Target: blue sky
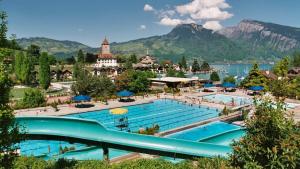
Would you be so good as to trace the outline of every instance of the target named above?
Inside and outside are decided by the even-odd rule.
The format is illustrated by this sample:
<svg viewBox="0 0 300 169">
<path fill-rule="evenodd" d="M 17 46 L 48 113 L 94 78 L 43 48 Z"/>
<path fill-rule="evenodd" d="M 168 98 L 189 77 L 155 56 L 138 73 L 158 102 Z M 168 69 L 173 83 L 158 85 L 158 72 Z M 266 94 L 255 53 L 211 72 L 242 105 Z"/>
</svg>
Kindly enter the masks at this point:
<svg viewBox="0 0 300 169">
<path fill-rule="evenodd" d="M 241 19 L 252 19 L 299 27 L 300 27 L 300 0 L 192 0 L 196 2 L 189 0 L 88 0 L 3 0 L 0 4 L 1 9 L 4 9 L 9 14 L 9 34 L 15 33 L 18 38 L 25 37 L 46 37 L 61 40 L 71 40 L 80 42 L 94 47 L 99 46 L 104 36 L 107 36 L 111 42 L 121 42 L 149 36 L 159 35 L 167 33 L 178 23 L 188 23 L 193 22 L 204 25 L 210 29 L 220 29 L 225 26 L 229 26 L 237 24 Z"/>
</svg>

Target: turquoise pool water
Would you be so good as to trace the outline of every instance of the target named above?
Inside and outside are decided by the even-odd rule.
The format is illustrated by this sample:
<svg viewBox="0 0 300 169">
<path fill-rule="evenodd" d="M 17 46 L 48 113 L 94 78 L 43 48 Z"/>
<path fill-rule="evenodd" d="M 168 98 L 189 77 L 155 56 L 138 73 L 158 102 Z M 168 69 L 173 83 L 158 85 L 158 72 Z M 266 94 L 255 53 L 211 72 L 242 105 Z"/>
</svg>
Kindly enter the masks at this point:
<svg viewBox="0 0 300 169">
<path fill-rule="evenodd" d="M 155 124 L 158 124 L 160 127 L 160 132 L 172 129 L 178 127 L 201 121 L 218 116 L 218 110 L 207 107 L 201 106 L 190 106 L 173 100 L 163 99 L 161 100 L 157 100 L 152 103 L 131 106 L 125 107 L 129 110 L 127 115 L 129 123 L 129 128 L 131 132 L 137 131 L 141 128 L 151 127 Z M 48 155 L 44 158 L 52 157 L 56 158 L 60 157 L 59 152 L 60 147 L 73 147 L 77 150 L 83 149 L 87 148 L 86 145 L 78 144 L 70 144 L 66 142 L 52 141 L 28 141 L 21 143 L 21 155 L 33 155 L 35 156 Z M 115 117 L 109 113 L 109 110 L 101 110 L 99 111 L 95 111 L 76 114 L 68 115 L 69 117 L 73 117 L 89 119 L 96 120 L 102 124 L 107 128 L 113 130 L 119 130 L 119 128 L 115 127 Z M 75 151 L 63 154 L 63 156 L 67 158 L 78 158 L 82 160 L 87 159 L 102 159 L 102 149 L 95 148 L 89 150 L 84 156 L 79 154 Z M 127 154 L 129 152 L 111 149 L 110 153 L 110 157 L 112 158 Z"/>
<path fill-rule="evenodd" d="M 232 104 L 232 100 L 234 103 L 234 105 L 238 106 L 247 104 L 251 104 L 252 103 L 252 99 L 244 97 L 236 96 L 227 95 L 223 94 L 213 94 L 204 96 L 203 95 L 203 99 L 210 101 L 208 102 L 223 103 L 228 104 Z"/>
<path fill-rule="evenodd" d="M 239 126 L 222 122 L 213 122 L 208 124 L 207 124 L 194 128 L 180 132 L 170 135 L 166 136 L 169 138 L 181 139 L 183 140 L 196 141 L 210 143 L 219 145 L 230 146 L 230 144 L 234 141 L 232 140 L 237 140 L 241 138 L 241 137 L 245 135 L 245 131 Z M 175 163 L 182 161 L 184 159 L 176 159 L 168 157 L 161 157 L 164 159 L 172 162 Z"/>
<path fill-rule="evenodd" d="M 178 139 L 194 141 L 198 141 L 202 139 L 217 135 L 218 134 L 228 131 L 234 130 L 236 129 L 240 129 L 241 127 L 236 125 L 230 124 L 223 122 L 214 122 L 194 128 L 180 132 L 170 135 L 166 136 L 169 138 L 174 138 Z"/>
</svg>

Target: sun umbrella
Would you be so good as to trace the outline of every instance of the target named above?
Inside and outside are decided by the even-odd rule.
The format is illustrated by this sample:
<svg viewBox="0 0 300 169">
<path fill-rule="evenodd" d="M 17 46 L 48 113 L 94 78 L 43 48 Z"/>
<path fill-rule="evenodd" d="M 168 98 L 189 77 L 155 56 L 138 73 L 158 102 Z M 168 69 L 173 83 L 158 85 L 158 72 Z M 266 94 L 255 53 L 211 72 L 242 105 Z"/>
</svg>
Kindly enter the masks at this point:
<svg viewBox="0 0 300 169">
<path fill-rule="evenodd" d="M 237 86 L 235 84 L 228 82 L 224 82 L 222 85 L 222 87 L 227 88 L 234 88 Z"/>
<path fill-rule="evenodd" d="M 84 101 L 90 101 L 91 99 L 91 97 L 86 95 L 77 95 L 79 96 L 74 96 L 72 99 L 77 102 Z"/>
<path fill-rule="evenodd" d="M 124 90 L 119 92 L 116 94 L 120 97 L 129 97 L 133 95 L 134 93 L 130 91 L 126 90 Z"/>
<path fill-rule="evenodd" d="M 110 112 L 111 114 L 116 115 L 122 115 L 127 113 L 129 111 L 127 109 L 121 108 L 114 108 L 116 109 L 111 109 Z"/>
<path fill-rule="evenodd" d="M 210 83 L 205 83 L 204 85 L 204 89 L 205 88 L 213 87 L 214 85 Z"/>
<path fill-rule="evenodd" d="M 262 86 L 253 86 L 249 87 L 250 90 L 255 91 L 260 91 L 264 90 L 264 87 Z"/>
</svg>

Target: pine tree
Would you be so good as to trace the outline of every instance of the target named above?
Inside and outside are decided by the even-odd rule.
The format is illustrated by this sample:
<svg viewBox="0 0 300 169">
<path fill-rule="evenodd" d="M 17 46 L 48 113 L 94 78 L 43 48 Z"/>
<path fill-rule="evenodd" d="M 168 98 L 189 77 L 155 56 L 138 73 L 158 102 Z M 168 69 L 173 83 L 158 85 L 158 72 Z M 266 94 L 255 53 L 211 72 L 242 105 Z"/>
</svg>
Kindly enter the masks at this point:
<svg viewBox="0 0 300 169">
<path fill-rule="evenodd" d="M 43 52 L 39 59 L 39 83 L 42 88 L 46 90 L 50 85 L 51 80 L 50 73 L 50 67 L 48 59 L 48 54 L 44 52 Z"/>
<path fill-rule="evenodd" d="M 15 58 L 15 63 L 14 63 L 15 65 L 14 66 L 16 67 L 14 68 L 16 77 L 19 81 L 21 78 L 22 66 L 24 57 L 24 53 L 23 52 L 19 52 L 19 54 L 18 52 Z"/>
<path fill-rule="evenodd" d="M 20 79 L 23 84 L 30 85 L 32 83 L 33 79 L 33 74 L 32 74 L 34 69 L 34 65 L 33 65 L 31 57 L 27 55 L 25 55 L 23 61 L 22 65 L 21 63 L 21 68 Z"/>
<path fill-rule="evenodd" d="M 194 59 L 194 61 L 192 65 L 192 72 L 195 72 L 200 71 L 200 66 L 197 60 L 198 59 Z"/>
<path fill-rule="evenodd" d="M 181 61 L 179 63 L 180 68 L 186 70 L 187 68 L 187 63 L 184 55 L 181 59 Z"/>
<path fill-rule="evenodd" d="M 211 81 L 220 81 L 220 78 L 217 72 L 215 71 L 211 73 L 210 78 Z"/>
<path fill-rule="evenodd" d="M 77 58 L 77 62 L 84 63 L 85 61 L 84 54 L 82 50 L 81 49 L 78 51 Z"/>
</svg>

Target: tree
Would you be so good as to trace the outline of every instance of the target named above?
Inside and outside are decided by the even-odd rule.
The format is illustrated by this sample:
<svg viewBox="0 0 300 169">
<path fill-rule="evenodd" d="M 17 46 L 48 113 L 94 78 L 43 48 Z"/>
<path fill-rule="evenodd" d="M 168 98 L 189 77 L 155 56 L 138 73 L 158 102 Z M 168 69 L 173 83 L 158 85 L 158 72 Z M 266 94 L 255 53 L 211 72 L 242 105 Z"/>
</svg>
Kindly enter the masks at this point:
<svg viewBox="0 0 300 169">
<path fill-rule="evenodd" d="M 77 79 L 82 71 L 81 70 L 83 69 L 83 65 L 81 63 L 77 62 L 76 62 L 73 67 L 73 74 L 72 72 L 73 79 Z"/>
<path fill-rule="evenodd" d="M 95 76 L 90 75 L 92 74 L 84 73 L 83 72 L 79 74 L 79 76 L 76 81 L 77 82 L 72 85 L 72 90 L 74 94 L 79 95 L 88 95 L 92 97 L 100 97 L 98 96 L 104 97 L 111 96 L 115 91 L 115 87 L 111 80 L 106 76 L 99 76 L 101 77 Z"/>
<path fill-rule="evenodd" d="M 16 34 L 12 34 L 10 37 L 9 48 L 12 49 L 21 50 L 21 48 L 17 42 L 16 39 L 17 39 Z"/>
<path fill-rule="evenodd" d="M 95 63 L 97 59 L 97 55 L 90 53 L 86 53 L 85 62 L 88 63 Z"/>
<path fill-rule="evenodd" d="M 265 76 L 263 76 L 259 69 L 259 65 L 256 63 L 254 63 L 251 70 L 250 71 L 246 78 L 241 82 L 241 86 L 246 87 L 244 88 L 248 88 L 252 86 L 263 86 L 267 91 L 268 87 L 268 84 L 267 86 L 268 81 Z"/>
<path fill-rule="evenodd" d="M 27 48 L 27 56 L 31 58 L 31 61 L 33 65 L 36 64 L 40 63 L 39 62 L 40 52 L 40 47 L 38 45 L 32 44 Z"/>
<path fill-rule="evenodd" d="M 33 89 L 31 88 L 26 90 L 22 99 L 17 103 L 17 107 L 20 108 L 28 108 L 41 107 L 46 105 L 46 101 L 44 96 L 42 92 L 38 89 Z"/>
<path fill-rule="evenodd" d="M 75 64 L 76 62 L 75 58 L 73 57 L 75 56 L 71 56 L 71 57 L 65 59 L 66 63 L 69 64 Z"/>
<path fill-rule="evenodd" d="M 47 89 L 49 88 L 51 80 L 50 69 L 49 61 L 48 58 L 48 54 L 44 52 L 43 52 L 39 59 L 39 84 L 42 88 L 46 90 Z"/>
<path fill-rule="evenodd" d="M 131 69 L 133 69 L 133 66 L 131 60 L 127 59 L 124 65 L 124 68 L 128 70 Z"/>
<path fill-rule="evenodd" d="M 211 81 L 220 81 L 220 78 L 217 72 L 215 71 L 211 73 L 210 78 Z"/>
<path fill-rule="evenodd" d="M 8 43 L 7 39 L 6 34 L 8 30 L 7 25 L 7 16 L 6 12 L 2 11 L 0 11 L 0 21 L 1 19 L 0 28 L 0 47 L 8 47 Z"/>
<path fill-rule="evenodd" d="M 179 63 L 180 69 L 186 70 L 187 68 L 187 63 L 184 55 L 181 59 L 181 61 Z"/>
<path fill-rule="evenodd" d="M 48 59 L 49 65 L 55 65 L 57 62 L 56 58 L 54 58 L 56 57 L 52 55 L 48 55 Z"/>
<path fill-rule="evenodd" d="M 20 80 L 22 75 L 21 72 L 22 72 L 22 68 L 24 56 L 24 53 L 23 52 L 19 52 L 19 54 L 18 52 L 15 58 L 15 64 L 14 62 L 15 69 L 14 67 L 16 77 L 19 81 Z"/>
<path fill-rule="evenodd" d="M 223 79 L 223 83 L 226 82 L 235 84 L 236 83 L 236 79 L 232 76 L 228 76 Z"/>
<path fill-rule="evenodd" d="M 34 66 L 32 62 L 31 57 L 26 54 L 25 56 L 24 54 L 23 63 L 20 65 L 21 67 L 20 80 L 22 84 L 28 85 L 32 84 L 33 80 L 34 80 L 33 77 L 34 77 L 33 74 Z"/>
<path fill-rule="evenodd" d="M 194 73 L 198 71 L 200 71 L 200 66 L 197 60 L 198 59 L 194 59 L 194 61 L 192 65 L 192 72 L 194 72 Z"/>
<path fill-rule="evenodd" d="M 167 77 L 176 77 L 176 71 L 174 69 L 170 68 L 168 68 L 166 74 Z"/>
<path fill-rule="evenodd" d="M 277 62 L 273 68 L 273 72 L 279 77 L 287 77 L 289 66 L 289 61 L 288 57 L 286 57 Z"/>
<path fill-rule="evenodd" d="M 149 85 L 150 87 L 150 80 L 149 82 L 148 78 L 155 78 L 156 76 L 156 74 L 152 72 L 148 71 L 140 71 L 128 70 L 124 72 L 116 77 L 115 82 L 116 88 L 118 91 L 123 90 L 130 90 L 137 93 L 142 92 L 148 91 Z"/>
<path fill-rule="evenodd" d="M 292 62 L 292 66 L 296 67 L 300 67 L 300 52 L 295 52 L 293 55 L 292 60 L 291 64 Z"/>
<path fill-rule="evenodd" d="M 77 62 L 84 63 L 85 61 L 84 54 L 82 50 L 81 49 L 78 51 L 77 58 Z"/>
<path fill-rule="evenodd" d="M 205 61 L 204 61 L 201 66 L 200 69 L 202 71 L 209 71 L 211 69 L 209 64 Z"/>
<path fill-rule="evenodd" d="M 284 102 L 279 102 L 274 105 L 273 101 L 269 99 L 258 101 L 260 102 L 255 101 L 255 111 L 253 117 L 250 119 L 246 120 L 246 134 L 240 141 L 233 143 L 233 153 L 230 160 L 233 166 L 240 168 L 300 168 L 300 137 L 299 126 L 294 123 L 293 118 L 286 113 L 284 106 Z"/>
<path fill-rule="evenodd" d="M 137 56 L 134 54 L 130 55 L 130 58 L 129 59 L 131 63 L 135 63 L 135 65 L 138 61 Z"/>
<path fill-rule="evenodd" d="M 7 71 L 5 67 L 1 62 L 0 65 L 0 94 L 1 92 L 0 99 L 0 139 L 1 137 L 0 146 L 0 166 L 4 168 L 14 168 L 12 167 L 14 159 L 19 155 L 15 152 L 18 148 L 17 144 L 23 139 L 23 134 L 22 136 L 19 132 L 19 126 L 15 122 L 15 118 L 13 112 L 13 110 L 8 106 L 10 89 L 12 85 L 11 81 L 8 75 Z"/>
</svg>

